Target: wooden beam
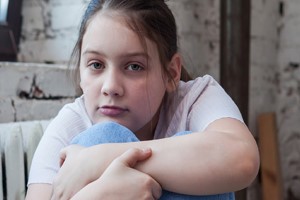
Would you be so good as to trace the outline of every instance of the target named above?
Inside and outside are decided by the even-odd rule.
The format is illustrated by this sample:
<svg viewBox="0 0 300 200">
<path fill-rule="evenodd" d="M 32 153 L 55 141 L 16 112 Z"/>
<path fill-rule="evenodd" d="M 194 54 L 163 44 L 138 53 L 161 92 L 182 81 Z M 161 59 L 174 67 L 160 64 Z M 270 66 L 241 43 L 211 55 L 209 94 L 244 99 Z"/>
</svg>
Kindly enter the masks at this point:
<svg viewBox="0 0 300 200">
<path fill-rule="evenodd" d="M 226 91 L 233 99 L 238 106 L 244 118 L 245 122 L 248 122 L 248 113 L 249 79 L 249 69 L 250 35 L 250 0 L 221 0 L 221 26 L 220 65 L 220 70 L 221 74 L 220 78 L 221 84 Z"/>
<path fill-rule="evenodd" d="M 22 8 L 22 4 L 23 0 L 9 0 L 7 18 L 7 23 L 8 27 L 12 30 L 17 47 L 19 44 L 21 34 L 22 22 L 22 14 L 21 16 Z"/>
<path fill-rule="evenodd" d="M 20 38 L 21 34 L 22 18 L 21 12 L 22 8 L 22 0 L 10 0 L 8 4 L 7 18 L 6 21 L 0 23 L 0 61 L 17 61 L 17 56 Z"/>
<path fill-rule="evenodd" d="M 263 113 L 258 118 L 259 143 L 260 154 L 261 160 L 261 168 L 262 190 L 262 194 L 263 200 L 283 200 L 283 191 L 282 193 L 283 186 L 281 172 L 279 154 L 277 132 L 276 121 L 276 117 L 274 113 Z"/>
<path fill-rule="evenodd" d="M 225 90 L 233 99 L 239 108 L 246 123 L 248 123 L 248 109 L 249 87 L 249 69 L 250 35 L 250 18 L 251 0 L 220 0 L 220 22 L 221 26 L 220 31 L 220 38 L 221 42 L 220 49 L 220 78 L 221 84 Z M 234 193 L 236 196 L 236 200 L 246 200 L 247 197 L 246 193 L 246 189 Z"/>
</svg>

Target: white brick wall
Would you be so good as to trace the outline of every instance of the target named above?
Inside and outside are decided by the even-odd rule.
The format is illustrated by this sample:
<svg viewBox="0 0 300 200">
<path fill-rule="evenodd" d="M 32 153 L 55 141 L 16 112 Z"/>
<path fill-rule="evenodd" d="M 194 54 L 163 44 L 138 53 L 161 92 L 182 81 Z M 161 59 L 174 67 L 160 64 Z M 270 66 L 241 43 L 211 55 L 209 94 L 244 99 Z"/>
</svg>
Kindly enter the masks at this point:
<svg viewBox="0 0 300 200">
<path fill-rule="evenodd" d="M 251 68 L 250 113 L 250 123 L 252 130 L 256 130 L 256 116 L 261 112 L 275 111 L 277 115 L 277 119 L 279 147 L 284 185 L 284 199 L 289 200 L 300 199 L 300 123 L 300 55 L 300 41 L 299 37 L 300 33 L 300 1 L 294 0 L 252 0 L 252 22 L 251 45 Z"/>
<path fill-rule="evenodd" d="M 67 68 L 59 65 L 53 65 L 21 63 L 0 63 L 0 123 L 6 122 L 21 121 L 49 119 L 55 116 L 64 104 L 68 103 L 74 100 L 74 97 L 77 96 L 75 88 L 67 75 Z"/>
<path fill-rule="evenodd" d="M 205 74 L 209 74 L 219 80 L 219 39 L 220 35 L 219 30 L 220 26 L 219 19 L 219 7 L 220 5 L 219 0 L 172 0 L 168 2 L 177 22 L 180 46 L 186 63 L 185 65 L 190 73 L 195 77 L 197 77 Z"/>
<path fill-rule="evenodd" d="M 251 129 L 257 137 L 256 122 L 256 118 L 260 112 L 276 112 L 276 95 L 277 87 L 276 82 L 277 66 L 278 44 L 278 38 L 277 28 L 279 16 L 278 11 L 278 0 L 252 0 L 251 21 L 250 66 L 250 80 L 249 117 L 249 124 Z"/>
<path fill-rule="evenodd" d="M 279 131 L 280 148 L 282 164 L 282 171 L 284 176 L 285 188 L 285 194 L 287 199 L 300 199 L 300 119 L 300 36 L 300 1 L 294 0 L 284 0 L 282 3 L 282 8 L 283 12 L 279 22 L 279 36 L 278 67 L 278 77 L 279 81 L 278 88 L 278 104 L 277 108 Z"/>
</svg>

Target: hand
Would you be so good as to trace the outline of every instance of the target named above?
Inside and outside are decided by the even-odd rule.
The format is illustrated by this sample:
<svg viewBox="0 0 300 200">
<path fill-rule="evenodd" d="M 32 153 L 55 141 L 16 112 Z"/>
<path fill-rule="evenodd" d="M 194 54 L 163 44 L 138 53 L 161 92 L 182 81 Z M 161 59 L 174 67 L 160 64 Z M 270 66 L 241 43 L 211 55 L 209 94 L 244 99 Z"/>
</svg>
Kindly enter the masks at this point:
<svg viewBox="0 0 300 200">
<path fill-rule="evenodd" d="M 52 200 L 58 199 L 61 200 L 65 200 L 69 199 L 81 189 L 91 182 L 97 179 L 100 175 L 95 178 L 91 178 L 94 176 L 92 168 L 93 159 L 86 155 L 85 148 L 81 146 L 77 145 L 70 145 L 62 150 L 60 154 L 60 162 L 61 168 L 58 173 L 54 180 L 53 185 Z"/>
<path fill-rule="evenodd" d="M 89 184 L 84 188 L 77 193 L 72 199 L 73 200 L 99 199 L 104 200 L 116 199 L 129 200 L 135 199 L 148 200 L 154 200 L 158 199 L 161 195 L 161 188 L 159 184 L 150 176 L 139 171 L 134 169 L 134 166 L 140 161 L 145 160 L 150 157 L 152 153 L 150 149 L 143 150 L 137 149 L 130 149 L 117 158 L 113 161 L 102 175 L 102 176 L 95 181 Z"/>
</svg>

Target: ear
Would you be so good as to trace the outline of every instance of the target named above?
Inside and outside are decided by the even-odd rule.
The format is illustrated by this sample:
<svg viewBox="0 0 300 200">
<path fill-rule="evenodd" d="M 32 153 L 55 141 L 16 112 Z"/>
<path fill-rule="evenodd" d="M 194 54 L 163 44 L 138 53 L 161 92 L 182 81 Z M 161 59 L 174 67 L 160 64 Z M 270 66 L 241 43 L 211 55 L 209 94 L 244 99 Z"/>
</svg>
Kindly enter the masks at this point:
<svg viewBox="0 0 300 200">
<path fill-rule="evenodd" d="M 172 58 L 169 64 L 168 69 L 169 75 L 167 78 L 166 86 L 167 92 L 171 92 L 175 91 L 177 87 L 180 80 L 181 71 L 182 65 L 182 61 L 181 57 L 179 53 L 175 53 Z"/>
</svg>

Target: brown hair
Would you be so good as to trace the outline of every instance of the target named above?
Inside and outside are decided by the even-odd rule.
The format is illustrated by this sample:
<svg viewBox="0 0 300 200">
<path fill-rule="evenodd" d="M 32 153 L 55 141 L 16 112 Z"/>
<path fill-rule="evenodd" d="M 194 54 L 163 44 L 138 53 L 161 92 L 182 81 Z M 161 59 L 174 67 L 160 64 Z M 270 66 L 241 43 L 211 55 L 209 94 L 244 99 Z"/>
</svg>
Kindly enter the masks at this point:
<svg viewBox="0 0 300 200">
<path fill-rule="evenodd" d="M 156 43 L 161 63 L 163 67 L 163 71 L 168 75 L 169 73 L 166 67 L 168 62 L 172 59 L 173 55 L 178 51 L 177 30 L 175 19 L 171 11 L 163 0 L 91 0 L 87 7 L 81 22 L 78 39 L 72 53 L 69 65 L 72 63 L 76 66 L 75 74 L 77 81 L 79 77 L 79 70 L 82 41 L 88 25 L 90 21 L 98 12 L 105 11 L 117 11 L 118 13 L 123 15 L 125 20 L 135 33 L 136 32 L 145 47 L 145 37 L 146 37 Z M 184 76 L 189 78 L 188 73 Z M 187 72 L 183 69 L 183 73 Z"/>
</svg>

